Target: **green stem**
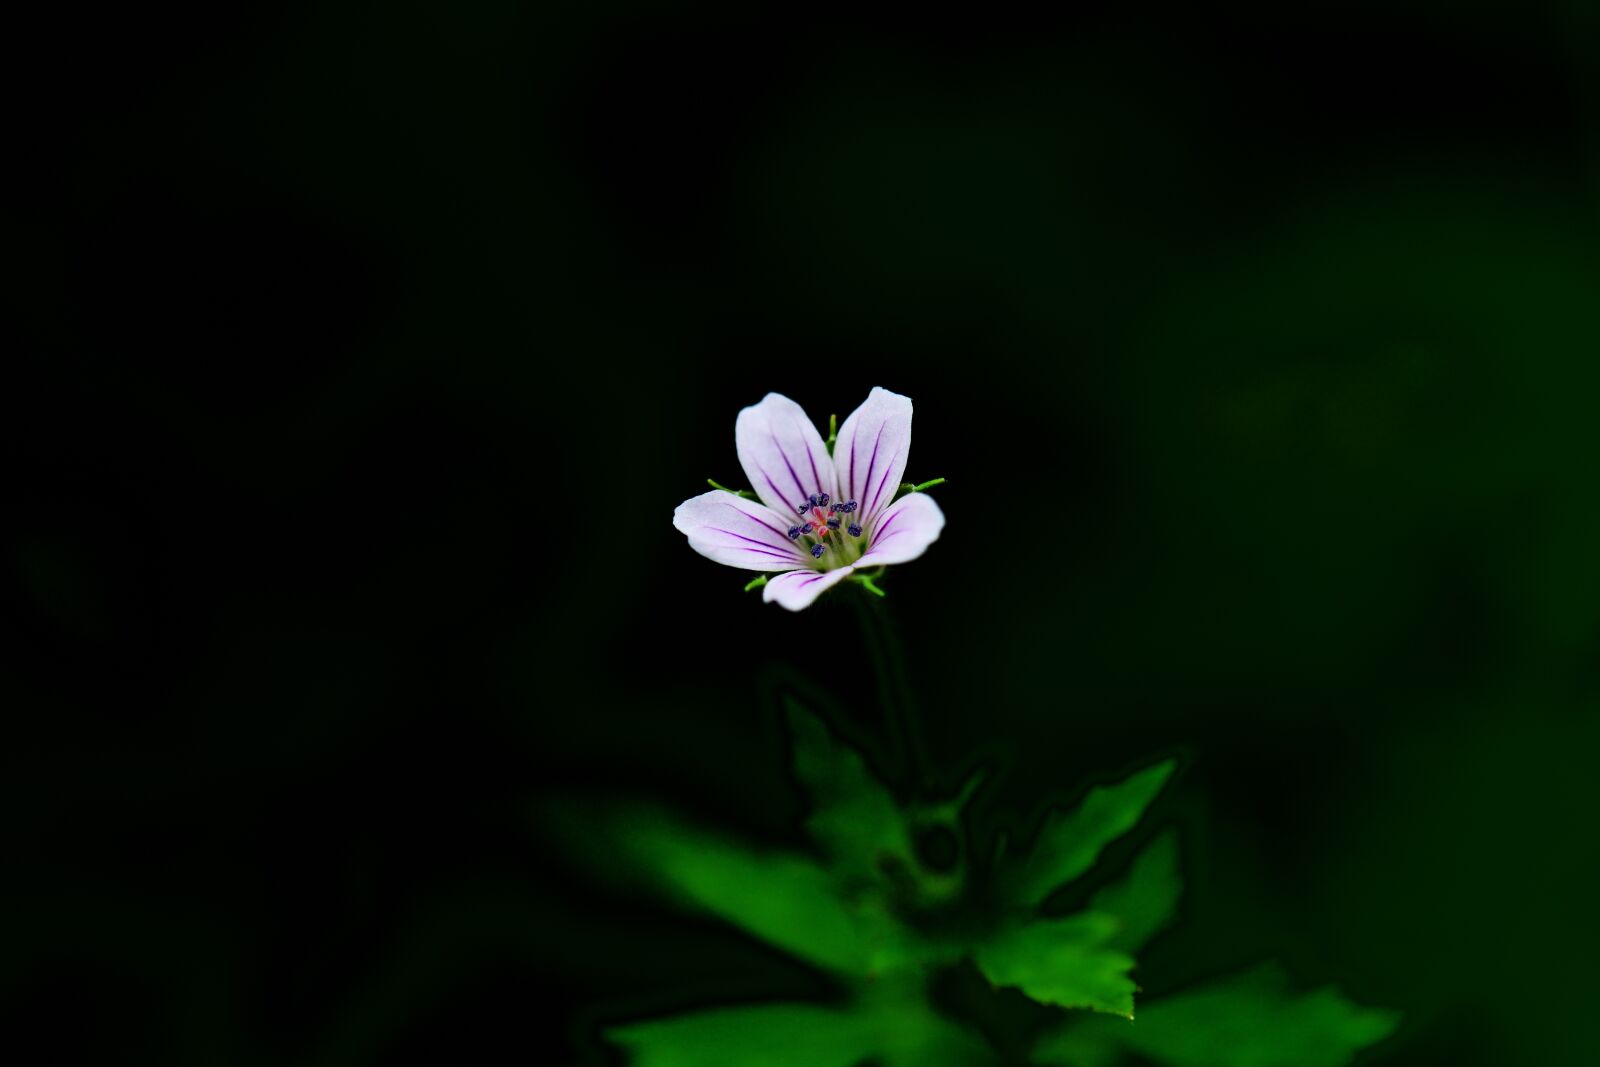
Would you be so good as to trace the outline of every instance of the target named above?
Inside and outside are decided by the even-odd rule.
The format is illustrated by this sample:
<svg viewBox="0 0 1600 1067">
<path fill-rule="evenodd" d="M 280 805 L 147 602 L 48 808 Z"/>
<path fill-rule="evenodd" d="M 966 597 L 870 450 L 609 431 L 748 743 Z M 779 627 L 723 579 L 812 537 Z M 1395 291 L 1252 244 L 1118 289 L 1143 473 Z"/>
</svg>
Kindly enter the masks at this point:
<svg viewBox="0 0 1600 1067">
<path fill-rule="evenodd" d="M 766 585 L 768 581 L 768 576 L 763 574 L 749 582 L 744 588 L 743 592 L 748 592 Z"/>
<path fill-rule="evenodd" d="M 890 612 L 886 604 L 874 597 L 852 597 L 862 628 L 865 646 L 871 659 L 892 759 L 904 770 L 903 780 L 914 782 L 919 789 L 929 785 L 925 750 L 917 723 L 912 691 Z M 870 582 L 870 576 L 864 576 L 863 584 Z"/>
</svg>

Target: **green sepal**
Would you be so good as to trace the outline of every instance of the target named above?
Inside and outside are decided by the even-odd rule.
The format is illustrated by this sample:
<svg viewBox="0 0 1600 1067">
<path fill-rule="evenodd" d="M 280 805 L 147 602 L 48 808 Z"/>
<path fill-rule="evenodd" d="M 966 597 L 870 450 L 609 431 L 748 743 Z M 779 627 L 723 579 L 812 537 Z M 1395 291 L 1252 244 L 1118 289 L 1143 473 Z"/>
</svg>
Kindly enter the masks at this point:
<svg viewBox="0 0 1600 1067">
<path fill-rule="evenodd" d="M 877 575 L 859 574 L 852 574 L 848 580 L 860 585 L 868 592 L 880 598 L 888 596 L 886 592 L 876 585 L 874 580 Z"/>
<path fill-rule="evenodd" d="M 897 490 L 897 498 L 902 494 L 923 492 L 933 487 L 947 483 L 947 478 L 941 477 L 917 484 L 909 483 L 902 483 Z"/>
<path fill-rule="evenodd" d="M 706 481 L 712 488 L 730 493 L 741 498 L 752 499 L 756 499 L 756 494 L 751 491 L 746 489 L 734 490 L 720 484 L 711 478 L 707 478 Z"/>
</svg>

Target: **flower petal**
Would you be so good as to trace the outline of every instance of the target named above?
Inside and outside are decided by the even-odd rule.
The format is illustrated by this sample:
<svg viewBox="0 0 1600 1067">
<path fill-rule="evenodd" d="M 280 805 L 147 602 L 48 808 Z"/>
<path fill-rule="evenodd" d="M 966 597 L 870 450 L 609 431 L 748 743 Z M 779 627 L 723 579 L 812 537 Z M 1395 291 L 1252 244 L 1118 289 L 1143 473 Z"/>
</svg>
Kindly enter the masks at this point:
<svg viewBox="0 0 1600 1067">
<path fill-rule="evenodd" d="M 777 603 L 791 611 L 798 611 L 808 606 L 823 592 L 837 584 L 853 572 L 854 566 L 845 566 L 832 571 L 797 570 L 778 575 L 765 583 L 763 601 Z"/>
<path fill-rule="evenodd" d="M 811 562 L 785 534 L 790 521 L 758 503 L 721 490 L 713 490 L 685 501 L 676 508 L 673 519 L 674 527 L 688 536 L 690 546 L 701 554 L 726 565 L 752 570 L 777 571 L 811 566 Z"/>
<path fill-rule="evenodd" d="M 868 525 L 873 515 L 890 503 L 904 473 L 911 439 L 912 402 L 909 398 L 876 386 L 865 402 L 846 419 L 838 434 L 834 454 L 843 499 L 858 501 L 860 523 Z"/>
<path fill-rule="evenodd" d="M 741 410 L 736 421 L 736 446 L 740 461 L 753 489 L 763 502 L 781 515 L 790 516 L 813 494 L 835 495 L 834 466 L 818 430 L 798 404 L 781 394 L 769 393 L 759 404 Z"/>
<path fill-rule="evenodd" d="M 904 563 L 919 557 L 939 536 L 946 522 L 942 511 L 931 497 L 923 493 L 910 493 L 884 510 L 872 530 L 867 551 L 854 563 L 856 567 Z"/>
</svg>

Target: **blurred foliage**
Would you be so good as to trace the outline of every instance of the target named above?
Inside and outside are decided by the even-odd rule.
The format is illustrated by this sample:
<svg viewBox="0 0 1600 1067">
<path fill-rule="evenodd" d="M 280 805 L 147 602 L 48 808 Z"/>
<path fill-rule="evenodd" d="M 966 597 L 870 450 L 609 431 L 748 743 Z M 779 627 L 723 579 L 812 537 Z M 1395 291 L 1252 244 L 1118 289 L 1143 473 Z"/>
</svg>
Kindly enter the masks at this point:
<svg viewBox="0 0 1600 1067">
<path fill-rule="evenodd" d="M 650 1067 L 698 1067 L 703 1064 L 736 1063 L 760 1067 L 783 1067 L 790 1064 L 811 1064 L 820 1067 L 850 1067 L 877 1050 L 869 1020 L 860 1014 L 805 1005 L 784 1004 L 719 1010 L 618 1028 L 610 1032 L 613 1040 L 635 1051 L 635 1062 Z"/>
<path fill-rule="evenodd" d="M 844 990 L 839 1004 L 777 1003 L 716 1008 L 609 1028 L 607 1037 L 631 1051 L 637 1067 L 678 1067 L 714 1063 L 767 1067 L 852 1067 L 866 1061 L 895 1066 L 1001 1062 L 977 1035 L 984 1020 L 950 1018 L 935 1007 L 932 991 L 941 974 L 975 966 L 993 992 L 1013 987 L 1039 1007 L 1033 1063 L 1107 1067 L 1131 1052 L 1179 1067 L 1336 1067 L 1392 1031 L 1398 1016 L 1356 1008 L 1330 989 L 1297 997 L 1274 967 L 1157 1001 L 1135 1014 L 1134 952 L 1173 919 L 1181 889 L 1174 832 L 1161 832 L 1138 854 L 1122 879 L 1100 887 L 1084 910 L 1060 917 L 1043 912 L 1044 903 L 1089 872 L 1105 848 L 1134 829 L 1174 771 L 1171 759 L 1089 792 L 1071 809 L 1049 811 L 1027 849 L 1012 857 L 996 848 L 993 869 L 974 869 L 966 804 L 976 787 L 976 777 L 954 798 L 931 804 L 898 801 L 862 758 L 792 697 L 784 697 L 796 777 L 811 801 L 804 826 L 816 852 L 756 850 L 649 808 L 614 811 L 598 823 L 566 815 L 561 829 L 612 876 L 647 884 L 828 973 Z M 931 862 L 914 843 L 930 824 L 942 825 L 960 841 L 957 863 Z"/>
<path fill-rule="evenodd" d="M 1389 1035 L 1399 1022 L 1396 1013 L 1356 1007 L 1330 988 L 1297 995 L 1289 991 L 1287 979 L 1276 966 L 1268 965 L 1241 976 L 1209 984 L 1185 994 L 1159 1000 L 1141 1014 L 1136 1026 L 1118 1026 L 1108 1020 L 1075 1020 L 1041 1039 L 1035 1049 L 1036 1062 L 1074 1067 L 1107 1067 L 1120 1061 L 1124 1049 L 1176 1067 L 1340 1067 L 1356 1051 Z"/>
<path fill-rule="evenodd" d="M 975 957 L 979 969 L 995 986 L 1014 986 L 1038 1002 L 1068 1008 L 1084 1008 L 1132 1017 L 1135 984 L 1129 976 L 1134 964 L 1133 957 L 1107 947 L 1121 925 L 1116 917 L 1090 912 L 1060 919 L 1043 919 L 1005 927 L 989 942 L 976 946 Z"/>
<path fill-rule="evenodd" d="M 1176 833 L 1168 830 L 1156 838 L 1133 862 L 1129 872 L 1121 882 L 1107 886 L 1094 896 L 1090 903 L 1091 910 L 1113 915 L 1120 919 L 1120 927 L 1108 942 L 1110 946 L 1134 952 L 1173 920 L 1182 886 L 1178 865 L 1178 851 Z"/>
<path fill-rule="evenodd" d="M 964 1064 L 985 1062 L 986 1051 L 977 1036 L 932 1012 L 916 988 L 891 985 L 864 993 L 848 1010 L 800 1004 L 780 1004 L 720 1009 L 615 1028 L 608 1037 L 633 1052 L 636 1067 L 702 1067 L 711 1063 L 745 1067 L 852 1067 L 870 1058 L 886 1067 L 916 1067 L 920 1064 Z"/>
<path fill-rule="evenodd" d="M 1039 834 L 1016 876 L 1014 894 L 1024 906 L 1037 906 L 1058 889 L 1088 871 L 1104 846 L 1129 831 L 1172 773 L 1176 763 L 1169 760 L 1144 771 L 1115 786 L 1092 789 L 1080 805 L 1069 813 L 1052 813 Z"/>
<path fill-rule="evenodd" d="M 891 794 L 867 769 L 860 755 L 833 738 L 818 720 L 790 702 L 787 716 L 794 743 L 794 771 L 812 801 L 805 828 L 825 854 L 835 875 L 849 883 L 870 884 L 887 861 L 908 868 L 913 861 L 913 847 L 904 816 Z"/>
<path fill-rule="evenodd" d="M 659 884 L 687 902 L 717 914 L 747 932 L 818 966 L 846 973 L 874 970 L 877 957 L 867 946 L 875 943 L 881 951 L 890 932 L 869 921 L 863 911 L 845 908 L 827 871 L 803 856 L 783 854 L 765 854 L 745 849 L 714 834 L 681 825 L 658 813 L 634 813 L 616 828 L 616 836 L 626 855 L 654 876 Z"/>
</svg>

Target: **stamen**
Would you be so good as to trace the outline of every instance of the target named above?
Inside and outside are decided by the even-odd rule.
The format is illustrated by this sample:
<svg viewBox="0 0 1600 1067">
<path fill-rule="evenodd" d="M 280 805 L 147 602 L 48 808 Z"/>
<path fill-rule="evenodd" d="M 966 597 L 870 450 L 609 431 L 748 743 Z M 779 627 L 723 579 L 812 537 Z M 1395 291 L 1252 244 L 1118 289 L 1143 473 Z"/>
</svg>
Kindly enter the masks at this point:
<svg viewBox="0 0 1600 1067">
<path fill-rule="evenodd" d="M 843 513 L 851 513 L 857 510 L 858 503 L 854 500 L 838 503 L 831 510 Z"/>
<path fill-rule="evenodd" d="M 827 493 L 815 495 L 812 499 L 815 505 L 819 507 L 825 507 L 829 505 L 830 498 Z"/>
<path fill-rule="evenodd" d="M 788 538 L 792 541 L 796 541 L 805 531 L 807 527 L 803 526 L 792 526 L 787 532 Z"/>
<path fill-rule="evenodd" d="M 825 544 L 817 543 L 811 548 L 811 555 L 815 558 L 820 559 L 826 548 Z"/>
<path fill-rule="evenodd" d="M 826 520 L 826 525 L 832 530 L 837 531 L 840 527 L 842 521 L 840 517 L 835 515 Z"/>
<path fill-rule="evenodd" d="M 848 533 L 853 537 L 860 537 L 862 533 L 862 527 L 856 523 L 852 523 L 848 528 Z"/>
</svg>

